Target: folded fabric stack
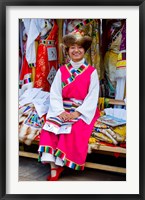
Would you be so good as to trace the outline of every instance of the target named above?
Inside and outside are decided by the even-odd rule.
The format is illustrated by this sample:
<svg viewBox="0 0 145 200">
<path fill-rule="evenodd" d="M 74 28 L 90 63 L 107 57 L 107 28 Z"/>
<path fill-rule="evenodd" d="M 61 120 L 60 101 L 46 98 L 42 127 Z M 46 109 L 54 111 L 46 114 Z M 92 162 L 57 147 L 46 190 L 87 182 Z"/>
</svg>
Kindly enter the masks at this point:
<svg viewBox="0 0 145 200">
<path fill-rule="evenodd" d="M 39 135 L 43 125 L 44 125 L 45 120 L 45 116 L 39 117 L 35 108 L 33 104 L 29 104 L 24 106 L 23 105 L 20 109 L 19 107 L 19 141 L 25 143 L 27 145 L 31 145 L 32 141 Z"/>
<path fill-rule="evenodd" d="M 126 143 L 126 120 L 125 122 L 126 116 L 126 110 L 122 109 L 108 108 L 110 109 L 104 109 L 104 116 L 102 116 L 98 119 L 94 125 L 94 128 L 91 136 L 89 140 L 89 144 L 95 143 L 97 142 L 108 145 L 108 144 L 116 146 L 121 146 L 122 143 Z M 106 114 L 110 113 L 109 114 L 109 115 Z M 120 116 L 119 115 L 120 112 Z M 116 117 L 117 115 L 117 119 Z M 120 117 L 120 119 L 118 118 Z"/>
<path fill-rule="evenodd" d="M 120 126 L 116 127 L 118 128 L 113 128 L 108 126 L 105 128 L 104 129 L 104 124 L 100 123 L 101 122 L 96 122 L 92 135 L 92 137 L 96 138 L 98 140 L 102 141 L 116 145 L 118 145 L 120 143 L 125 142 L 126 136 L 126 125 Z"/>
<path fill-rule="evenodd" d="M 19 141 L 24 143 L 27 145 L 31 145 L 32 141 L 35 140 L 36 137 L 38 137 L 44 124 L 46 120 L 46 115 L 48 111 L 49 105 L 49 93 L 47 92 L 42 91 L 41 89 L 34 88 L 30 88 L 26 90 L 19 96 Z"/>
</svg>

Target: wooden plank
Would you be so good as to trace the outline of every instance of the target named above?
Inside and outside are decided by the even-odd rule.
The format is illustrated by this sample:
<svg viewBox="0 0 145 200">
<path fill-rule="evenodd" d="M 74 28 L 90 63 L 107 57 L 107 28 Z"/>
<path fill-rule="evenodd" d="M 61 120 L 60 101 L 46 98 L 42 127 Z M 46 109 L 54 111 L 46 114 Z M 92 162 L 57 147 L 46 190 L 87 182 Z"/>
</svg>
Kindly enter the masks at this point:
<svg viewBox="0 0 145 200">
<path fill-rule="evenodd" d="M 92 151 L 93 149 L 96 150 L 101 151 L 105 151 L 119 153 L 126 154 L 126 149 L 124 148 L 118 147 L 104 146 L 106 145 L 102 146 L 104 145 L 100 145 L 96 144 L 98 145 L 93 145 L 92 147 Z"/>
<path fill-rule="evenodd" d="M 126 105 L 124 101 L 125 100 L 119 100 L 113 99 L 109 99 L 109 104 L 116 105 Z"/>
<path fill-rule="evenodd" d="M 19 156 L 31 158 L 38 159 L 38 154 L 37 153 L 33 153 L 21 151 L 19 151 Z"/>
<path fill-rule="evenodd" d="M 99 164 L 88 162 L 86 162 L 85 167 L 96 169 L 108 171 L 120 173 L 126 173 L 126 168 L 119 167 L 107 165 Z"/>
<path fill-rule="evenodd" d="M 108 171 L 120 173 L 126 173 L 126 169 L 124 168 L 113 166 L 107 165 L 99 164 L 88 162 L 86 162 L 85 167 L 96 169 Z M 31 158 L 38 159 L 38 154 L 34 153 L 26 152 L 22 151 L 19 151 L 19 156 L 21 156 Z"/>
</svg>

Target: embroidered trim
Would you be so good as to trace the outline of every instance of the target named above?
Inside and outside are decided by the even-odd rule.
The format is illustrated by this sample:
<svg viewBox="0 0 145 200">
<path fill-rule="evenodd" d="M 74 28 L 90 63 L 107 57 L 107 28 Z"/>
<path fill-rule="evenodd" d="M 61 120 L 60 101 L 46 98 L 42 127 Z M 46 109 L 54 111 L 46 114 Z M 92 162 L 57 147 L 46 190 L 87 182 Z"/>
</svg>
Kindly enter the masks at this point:
<svg viewBox="0 0 145 200">
<path fill-rule="evenodd" d="M 75 109 L 80 105 L 70 100 L 63 100 L 63 109 L 64 107 L 65 111 L 74 112 L 75 110 Z"/>
<path fill-rule="evenodd" d="M 66 158 L 66 156 L 64 152 L 63 152 L 59 149 L 58 148 L 55 154 L 55 156 L 56 156 L 63 160 L 64 161 L 64 165 L 65 165 L 70 168 L 76 170 L 83 170 L 85 166 L 85 164 L 83 165 L 78 165 L 78 164 L 73 162 Z"/>
<path fill-rule="evenodd" d="M 47 122 L 48 124 L 51 123 L 57 127 L 61 127 L 61 126 L 63 122 L 63 120 L 62 120 L 58 117 L 50 117 L 46 120 L 46 124 Z"/>
<path fill-rule="evenodd" d="M 43 127 L 44 123 L 44 118 L 40 118 L 35 110 L 31 112 L 24 122 L 24 124 L 28 125 L 28 126 L 36 128 L 40 128 L 41 129 Z M 31 107 L 28 107 L 28 109 L 31 109 Z"/>
<path fill-rule="evenodd" d="M 83 170 L 85 165 L 86 164 L 80 165 L 79 165 L 73 162 L 66 158 L 65 152 L 64 154 L 62 151 L 58 149 L 55 154 L 55 156 L 56 156 L 63 160 L 64 161 L 64 165 L 75 170 Z"/>
<path fill-rule="evenodd" d="M 51 46 L 55 46 L 55 40 L 46 40 L 42 39 L 44 40 L 40 40 L 39 44 L 41 44 Z"/>
<path fill-rule="evenodd" d="M 41 157 L 43 152 L 52 154 L 53 156 L 55 151 L 52 147 L 48 146 L 44 146 L 40 145 L 38 151 L 39 155 L 38 156 L 38 161 L 40 162 L 41 161 Z"/>
<path fill-rule="evenodd" d="M 118 54 L 118 58 L 117 63 L 116 65 L 117 69 L 124 68 L 126 67 L 126 52 L 121 52 Z"/>
<path fill-rule="evenodd" d="M 118 61 L 116 65 L 117 69 L 120 68 L 126 68 L 126 61 L 125 61 L 121 60 L 123 61 Z"/>
<path fill-rule="evenodd" d="M 84 170 L 84 166 L 86 165 L 80 165 L 76 164 L 71 161 L 67 160 L 64 161 L 66 162 L 64 162 L 66 166 L 71 168 L 75 170 Z"/>
<path fill-rule="evenodd" d="M 20 80 L 19 83 L 19 89 L 21 89 L 24 84 L 31 83 L 32 82 L 31 73 L 27 74 L 26 74 L 23 79 L 24 80 Z"/>
<path fill-rule="evenodd" d="M 26 84 L 32 82 L 31 78 L 26 78 L 28 79 L 24 79 L 24 84 Z"/>
<path fill-rule="evenodd" d="M 42 152 L 53 154 L 54 154 L 55 150 L 51 147 L 49 146 L 41 146 L 40 144 L 38 151 L 39 152 L 43 153 Z"/>
<path fill-rule="evenodd" d="M 74 30 L 77 31 L 82 27 L 92 22 L 94 20 L 92 19 L 88 19 L 84 20 L 80 23 L 75 26 Z"/>
<path fill-rule="evenodd" d="M 32 67 L 36 67 L 36 63 L 29 63 L 29 67 L 32 68 Z"/>
<path fill-rule="evenodd" d="M 51 147 L 49 146 L 39 146 L 38 152 L 39 152 L 38 160 L 39 162 L 41 161 L 41 157 L 43 152 L 49 153 L 57 157 L 58 157 L 64 161 L 64 165 L 75 170 L 84 170 L 85 164 L 81 165 L 77 165 L 79 164 L 73 162 L 66 158 L 66 154 L 59 149 L 55 150 Z"/>
<path fill-rule="evenodd" d="M 82 65 L 76 70 L 74 69 L 70 63 L 69 63 L 65 65 L 71 75 L 69 78 L 68 78 L 63 82 L 62 83 L 62 88 L 63 88 L 74 81 L 76 77 L 82 73 L 87 69 L 89 65 L 86 63 L 85 63 Z"/>
</svg>

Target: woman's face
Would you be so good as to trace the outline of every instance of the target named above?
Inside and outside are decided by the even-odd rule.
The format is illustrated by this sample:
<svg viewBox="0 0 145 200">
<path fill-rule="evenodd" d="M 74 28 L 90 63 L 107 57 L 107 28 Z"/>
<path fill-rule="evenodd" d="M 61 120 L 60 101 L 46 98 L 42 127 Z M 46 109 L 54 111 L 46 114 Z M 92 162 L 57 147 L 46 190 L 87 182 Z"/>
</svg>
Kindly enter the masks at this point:
<svg viewBox="0 0 145 200">
<path fill-rule="evenodd" d="M 69 47 L 69 51 L 68 52 L 70 57 L 74 62 L 78 62 L 83 59 L 85 52 L 84 48 L 76 44 L 73 45 Z"/>
</svg>

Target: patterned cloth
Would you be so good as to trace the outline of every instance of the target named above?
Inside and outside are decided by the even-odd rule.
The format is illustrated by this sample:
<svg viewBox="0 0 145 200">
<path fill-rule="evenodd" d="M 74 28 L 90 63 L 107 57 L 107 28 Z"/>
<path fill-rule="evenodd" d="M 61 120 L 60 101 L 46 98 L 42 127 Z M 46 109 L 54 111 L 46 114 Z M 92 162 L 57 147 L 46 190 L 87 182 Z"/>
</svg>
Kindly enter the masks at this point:
<svg viewBox="0 0 145 200">
<path fill-rule="evenodd" d="M 39 88 L 43 88 L 44 91 L 49 91 L 50 89 L 50 87 L 56 73 L 57 67 L 58 69 L 57 52 L 57 40 L 58 27 L 54 19 L 53 26 L 46 39 L 41 39 L 38 46 L 36 64 L 36 74 L 35 78 L 34 87 Z"/>
<path fill-rule="evenodd" d="M 120 51 L 118 55 L 118 58 L 116 66 L 116 78 L 121 78 L 126 77 L 126 24 L 125 22 L 122 28 L 122 33 L 121 31 L 122 35 L 121 43 L 120 47 Z"/>
</svg>

